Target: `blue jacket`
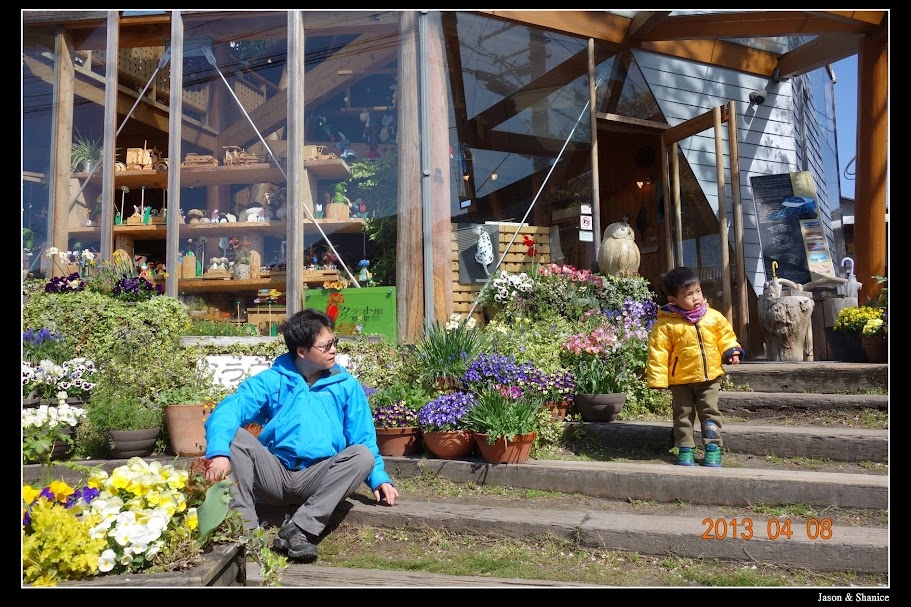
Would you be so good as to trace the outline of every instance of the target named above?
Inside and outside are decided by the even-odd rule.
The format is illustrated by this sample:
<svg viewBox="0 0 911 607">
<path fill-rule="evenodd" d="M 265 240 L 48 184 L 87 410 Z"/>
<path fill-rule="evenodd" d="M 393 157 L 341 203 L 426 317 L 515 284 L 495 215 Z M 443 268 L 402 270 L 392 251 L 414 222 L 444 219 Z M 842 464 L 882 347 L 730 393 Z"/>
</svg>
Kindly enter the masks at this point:
<svg viewBox="0 0 911 607">
<path fill-rule="evenodd" d="M 230 445 L 239 427 L 256 421 L 263 427 L 258 439 L 291 470 L 299 470 L 338 453 L 350 445 L 363 443 L 374 454 L 375 466 L 365 481 L 373 491 L 383 483 L 391 481 L 377 447 L 374 422 L 365 393 L 357 379 L 336 363 L 328 376 L 320 378 L 310 387 L 295 366 L 289 353 L 278 356 L 271 368 L 241 381 L 234 393 L 224 398 L 214 409 L 206 422 L 206 458 L 230 455 Z"/>
</svg>

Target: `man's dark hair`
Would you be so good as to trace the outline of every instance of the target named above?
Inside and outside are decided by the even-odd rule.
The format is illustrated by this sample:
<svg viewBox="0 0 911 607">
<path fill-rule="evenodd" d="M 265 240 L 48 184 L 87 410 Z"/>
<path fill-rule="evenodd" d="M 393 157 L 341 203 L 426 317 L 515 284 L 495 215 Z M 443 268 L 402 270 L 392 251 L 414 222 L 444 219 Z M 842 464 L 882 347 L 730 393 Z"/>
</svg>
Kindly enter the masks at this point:
<svg viewBox="0 0 911 607">
<path fill-rule="evenodd" d="M 292 315 L 283 325 L 283 336 L 287 347 L 292 356 L 296 355 L 298 346 L 310 349 L 323 328 L 334 329 L 334 323 L 328 315 L 315 309 L 307 308 Z"/>
<path fill-rule="evenodd" d="M 666 297 L 676 297 L 680 290 L 700 283 L 698 275 L 690 268 L 684 266 L 680 266 L 671 270 L 664 275 L 662 279 L 662 288 Z"/>
</svg>

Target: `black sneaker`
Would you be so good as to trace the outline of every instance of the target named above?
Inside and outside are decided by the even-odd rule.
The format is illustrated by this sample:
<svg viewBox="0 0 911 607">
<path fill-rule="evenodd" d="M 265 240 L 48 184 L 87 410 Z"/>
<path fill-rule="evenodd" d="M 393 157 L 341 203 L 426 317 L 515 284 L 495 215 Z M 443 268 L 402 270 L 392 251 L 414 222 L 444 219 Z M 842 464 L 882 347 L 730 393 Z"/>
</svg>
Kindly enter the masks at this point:
<svg viewBox="0 0 911 607">
<path fill-rule="evenodd" d="M 316 560 L 318 552 L 316 542 L 316 537 L 303 531 L 292 521 L 289 521 L 282 526 L 273 542 L 273 550 L 286 555 L 291 559 L 298 562 L 308 563 Z"/>
</svg>

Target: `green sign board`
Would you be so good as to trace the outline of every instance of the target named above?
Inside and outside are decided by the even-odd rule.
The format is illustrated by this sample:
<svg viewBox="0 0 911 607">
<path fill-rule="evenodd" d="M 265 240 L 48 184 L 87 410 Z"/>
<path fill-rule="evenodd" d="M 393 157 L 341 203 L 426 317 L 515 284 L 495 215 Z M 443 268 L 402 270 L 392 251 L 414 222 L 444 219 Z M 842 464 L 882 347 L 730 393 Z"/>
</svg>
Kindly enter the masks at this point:
<svg viewBox="0 0 911 607">
<path fill-rule="evenodd" d="M 380 335 L 392 343 L 396 343 L 396 300 L 395 287 L 376 287 L 346 288 L 342 290 L 326 289 L 321 287 L 306 289 L 306 307 L 317 309 L 326 313 L 334 319 L 337 335 Z"/>
</svg>

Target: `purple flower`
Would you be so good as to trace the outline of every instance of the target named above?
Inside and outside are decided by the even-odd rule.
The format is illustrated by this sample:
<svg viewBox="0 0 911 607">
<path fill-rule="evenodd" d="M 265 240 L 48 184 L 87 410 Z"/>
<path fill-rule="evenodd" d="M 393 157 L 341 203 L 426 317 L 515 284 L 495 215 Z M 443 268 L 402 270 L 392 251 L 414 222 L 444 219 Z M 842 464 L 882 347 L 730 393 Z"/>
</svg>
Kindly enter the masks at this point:
<svg viewBox="0 0 911 607">
<path fill-rule="evenodd" d="M 444 394 L 432 400 L 423 406 L 418 412 L 418 422 L 424 431 L 438 431 L 462 429 L 461 419 L 465 414 L 476 402 L 474 395 L 459 391 Z"/>
<path fill-rule="evenodd" d="M 463 383 L 479 390 L 482 386 L 505 385 L 528 385 L 537 372 L 533 364 L 529 362 L 516 364 L 514 357 L 503 355 L 482 353 L 472 361 L 462 379 Z"/>
<path fill-rule="evenodd" d="M 80 278 L 79 274 L 74 272 L 65 277 L 52 277 L 45 286 L 45 292 L 52 293 L 60 293 L 82 291 L 85 289 L 85 282 Z"/>
</svg>

